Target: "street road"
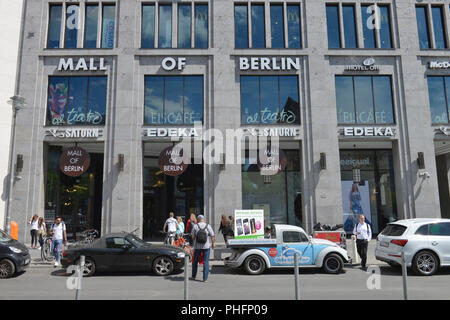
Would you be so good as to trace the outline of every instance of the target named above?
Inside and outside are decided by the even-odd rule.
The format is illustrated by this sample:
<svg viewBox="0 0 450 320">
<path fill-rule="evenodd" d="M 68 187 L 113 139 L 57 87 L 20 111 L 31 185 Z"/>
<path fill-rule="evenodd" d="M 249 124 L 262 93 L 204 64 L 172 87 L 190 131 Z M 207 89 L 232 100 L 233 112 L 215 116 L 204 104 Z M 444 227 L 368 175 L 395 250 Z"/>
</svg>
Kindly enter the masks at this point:
<svg viewBox="0 0 450 320">
<path fill-rule="evenodd" d="M 219 265 L 214 265 L 207 283 L 196 281 L 190 281 L 190 299 L 197 300 L 221 299 L 228 300 L 256 300 L 271 299 L 294 300 L 294 274 L 292 270 L 285 270 L 271 271 L 259 276 L 251 276 L 239 271 L 231 271 Z M 339 299 L 344 300 L 365 299 L 369 300 L 378 299 L 403 299 L 401 270 L 381 265 L 380 289 L 369 290 L 367 286 L 368 279 L 371 275 L 357 268 L 347 267 L 344 274 L 336 275 L 328 275 L 316 270 L 301 270 L 300 277 L 301 288 L 300 293 L 302 299 Z M 128 273 L 100 274 L 90 278 L 83 278 L 81 299 L 149 299 L 153 300 L 164 299 L 183 300 L 184 272 L 164 278 L 144 273 Z M 75 291 L 66 289 L 66 281 L 68 277 L 63 270 L 46 267 L 34 267 L 11 279 L 0 280 L 0 299 L 42 299 L 46 300 L 67 299 L 74 299 Z M 432 277 L 420 277 L 411 275 L 408 279 L 410 299 L 450 299 L 450 269 L 444 269 Z M 373 287 L 378 285 L 376 281 L 369 281 Z"/>
</svg>

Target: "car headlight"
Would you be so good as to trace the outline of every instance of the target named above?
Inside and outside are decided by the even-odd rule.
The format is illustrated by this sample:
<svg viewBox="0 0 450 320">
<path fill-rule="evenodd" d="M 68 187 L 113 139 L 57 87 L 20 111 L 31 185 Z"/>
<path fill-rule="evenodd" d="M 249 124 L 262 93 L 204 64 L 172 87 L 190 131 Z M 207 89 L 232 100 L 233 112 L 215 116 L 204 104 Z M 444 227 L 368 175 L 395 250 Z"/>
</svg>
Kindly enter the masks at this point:
<svg viewBox="0 0 450 320">
<path fill-rule="evenodd" d="M 181 252 L 178 252 L 177 255 L 178 258 L 185 258 L 185 253 Z"/>
<path fill-rule="evenodd" d="M 9 248 L 12 252 L 20 254 L 18 253 L 22 253 L 22 250 L 19 249 L 14 247 L 9 247 Z"/>
</svg>

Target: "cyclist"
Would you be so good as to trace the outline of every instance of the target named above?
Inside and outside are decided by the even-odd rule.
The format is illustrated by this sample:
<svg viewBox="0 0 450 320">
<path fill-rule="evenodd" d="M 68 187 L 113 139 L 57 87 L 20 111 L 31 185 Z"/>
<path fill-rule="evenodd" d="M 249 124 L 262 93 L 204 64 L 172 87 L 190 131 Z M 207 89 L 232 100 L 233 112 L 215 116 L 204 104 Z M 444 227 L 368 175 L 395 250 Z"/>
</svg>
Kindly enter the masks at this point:
<svg viewBox="0 0 450 320">
<path fill-rule="evenodd" d="M 168 233 L 167 237 L 168 237 L 170 243 L 168 244 L 173 245 L 174 237 L 175 234 L 177 230 L 178 223 L 176 219 L 174 217 L 174 213 L 172 212 L 170 212 L 169 217 L 166 221 L 163 228 L 163 231 Z"/>
</svg>

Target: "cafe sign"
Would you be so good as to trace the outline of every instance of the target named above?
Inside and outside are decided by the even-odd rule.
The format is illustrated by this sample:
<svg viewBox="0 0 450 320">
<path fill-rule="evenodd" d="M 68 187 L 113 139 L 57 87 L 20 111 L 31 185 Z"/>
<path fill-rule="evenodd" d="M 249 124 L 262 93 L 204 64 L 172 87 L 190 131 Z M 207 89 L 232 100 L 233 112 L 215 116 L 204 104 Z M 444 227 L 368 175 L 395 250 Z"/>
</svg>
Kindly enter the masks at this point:
<svg viewBox="0 0 450 320">
<path fill-rule="evenodd" d="M 82 148 L 78 147 L 71 147 L 64 149 L 61 155 L 59 165 L 61 171 L 65 174 L 72 177 L 77 177 L 81 175 L 87 171 L 89 167 L 90 163 L 90 157 L 88 152 Z"/>
<path fill-rule="evenodd" d="M 186 171 L 188 164 L 183 162 L 183 149 L 175 147 L 168 147 L 161 152 L 159 158 L 159 167 L 162 172 L 167 175 L 172 176 L 176 176 L 180 175 Z"/>
</svg>

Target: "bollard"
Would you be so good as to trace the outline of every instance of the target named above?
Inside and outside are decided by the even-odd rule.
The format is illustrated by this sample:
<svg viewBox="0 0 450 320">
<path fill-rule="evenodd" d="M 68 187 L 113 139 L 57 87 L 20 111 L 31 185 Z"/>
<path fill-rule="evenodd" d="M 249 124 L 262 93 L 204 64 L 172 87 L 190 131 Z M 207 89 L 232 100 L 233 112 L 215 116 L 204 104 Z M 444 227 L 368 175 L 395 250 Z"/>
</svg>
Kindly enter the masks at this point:
<svg viewBox="0 0 450 320">
<path fill-rule="evenodd" d="M 406 258 L 404 252 L 403 250 L 401 255 L 402 261 L 402 268 L 403 286 L 403 290 L 404 300 L 408 300 L 408 296 L 407 279 L 407 269 Z"/>
<path fill-rule="evenodd" d="M 11 221 L 10 224 L 10 235 L 12 239 L 18 240 L 18 236 L 19 226 L 17 222 L 13 221 Z"/>
<path fill-rule="evenodd" d="M 296 252 L 294 255 L 294 266 L 295 284 L 295 300 L 300 300 L 299 283 L 299 274 L 298 259 L 298 255 Z"/>
<path fill-rule="evenodd" d="M 187 254 L 185 254 L 184 265 L 184 272 L 185 276 L 184 277 L 184 300 L 188 300 L 189 298 L 189 275 L 188 277 L 189 271 L 189 255 Z"/>
<path fill-rule="evenodd" d="M 85 256 L 81 255 L 83 256 L 80 256 L 80 260 L 78 265 L 77 268 L 78 277 L 78 281 L 76 289 L 76 295 L 75 300 L 80 300 L 82 284 L 82 279 L 84 271 L 85 261 Z"/>
<path fill-rule="evenodd" d="M 354 236 L 352 236 L 352 247 L 354 255 L 354 261 L 352 258 L 352 264 L 360 264 L 361 262 L 358 252 L 357 248 L 356 237 Z"/>
</svg>

